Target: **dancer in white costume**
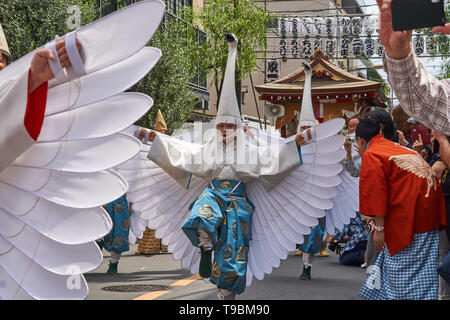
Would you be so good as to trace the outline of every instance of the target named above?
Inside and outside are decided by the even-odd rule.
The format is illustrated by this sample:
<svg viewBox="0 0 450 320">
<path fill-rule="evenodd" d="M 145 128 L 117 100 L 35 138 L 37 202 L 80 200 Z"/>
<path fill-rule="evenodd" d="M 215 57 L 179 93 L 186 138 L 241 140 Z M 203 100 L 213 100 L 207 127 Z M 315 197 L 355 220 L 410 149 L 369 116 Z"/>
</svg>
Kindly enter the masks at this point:
<svg viewBox="0 0 450 320">
<path fill-rule="evenodd" d="M 344 226 L 350 222 L 350 218 L 354 217 L 355 212 L 358 208 L 358 180 L 350 176 L 348 172 L 341 165 L 337 163 L 334 172 L 338 172 L 338 176 L 333 177 L 335 181 L 334 197 L 332 197 L 333 204 L 332 208 L 327 208 L 325 217 L 319 220 L 319 225 L 313 229 L 311 233 L 304 239 L 305 241 L 297 246 L 302 253 L 303 271 L 299 278 L 302 280 L 310 280 L 314 254 L 322 250 L 324 240 L 326 235 L 325 231 L 332 235 L 334 234 L 336 229 L 341 230 Z M 305 80 L 302 104 L 297 131 L 301 132 L 317 126 L 318 122 L 314 114 L 312 100 L 312 70 L 309 64 L 304 63 Z M 330 176 L 329 167 L 318 168 L 318 167 L 314 174 L 332 179 Z M 342 159 L 341 164 L 344 163 Z"/>
<path fill-rule="evenodd" d="M 0 127 L 2 131 L 0 146 L 2 152 L 0 159 L 0 299 L 82 299 L 88 295 L 87 284 L 82 274 L 98 267 L 102 260 L 102 255 L 94 241 L 108 233 L 111 227 L 111 221 L 108 215 L 100 206 L 116 199 L 127 191 L 127 183 L 120 175 L 110 169 L 135 155 L 141 148 L 140 141 L 119 132 L 141 117 L 153 105 L 150 97 L 135 93 L 121 93 L 139 80 L 154 66 L 161 56 L 161 50 L 144 46 L 156 31 L 165 11 L 165 6 L 160 0 L 140 2 L 57 39 L 45 46 L 58 59 L 57 44 L 63 39 L 70 67 L 64 60 L 49 60 L 53 79 L 49 81 L 42 125 L 36 141 L 28 134 L 24 125 L 27 103 L 28 74 L 34 55 L 45 52 L 43 47 L 23 57 L 0 72 Z M 81 55 L 78 50 L 76 38 L 81 46 Z"/>
<path fill-rule="evenodd" d="M 295 250 L 295 244 L 303 242 L 303 234 L 309 234 L 311 229 L 332 205 L 332 199 L 336 194 L 335 186 L 341 182 L 338 175 L 342 168 L 338 162 L 344 158 L 345 152 L 342 148 L 345 138 L 337 134 L 344 125 L 343 119 L 334 119 L 289 139 L 272 141 L 272 146 L 260 145 L 257 138 L 247 139 L 247 143 L 239 144 L 245 136 L 235 93 L 234 80 L 237 40 L 234 36 L 228 35 L 230 50 L 216 124 L 217 129 L 205 144 L 193 143 L 151 132 L 146 136 L 154 140 L 151 146 L 145 145 L 138 156 L 118 167 L 118 171 L 127 179 L 130 186 L 127 196 L 133 204 L 134 216 L 130 227 L 140 238 L 146 226 L 156 230 L 156 235 L 182 265 L 193 273 L 199 273 L 201 250 L 205 253 L 213 246 L 215 256 L 210 279 L 220 288 L 219 295 L 221 299 L 233 298 L 251 284 L 253 278 L 262 279 L 280 264 L 280 259 L 286 259 L 289 251 Z M 186 225 L 198 214 L 217 222 L 214 235 L 204 237 L 206 230 L 199 226 L 198 233 Z M 245 151 L 246 161 L 240 162 L 230 158 L 223 160 L 222 147 L 236 146 L 235 139 L 238 147 Z M 229 226 L 227 240 L 217 236 L 216 228 L 225 228 L 227 222 Z M 207 197 L 210 201 L 213 211 L 197 209 Z M 239 270 L 220 270 L 224 259 L 231 261 L 227 268 L 234 265 Z M 203 153 L 208 157 L 200 164 L 190 160 Z M 227 245 L 235 246 L 231 238 L 246 245 L 230 249 Z M 237 128 L 229 133 L 223 134 L 224 127 Z M 253 163 L 247 160 L 253 155 L 259 160 Z M 193 208 L 189 213 L 189 205 L 194 199 Z M 204 190 L 209 196 L 201 197 Z M 212 193 L 216 196 L 215 200 L 209 197 Z M 236 192 L 242 193 L 240 198 Z"/>
</svg>

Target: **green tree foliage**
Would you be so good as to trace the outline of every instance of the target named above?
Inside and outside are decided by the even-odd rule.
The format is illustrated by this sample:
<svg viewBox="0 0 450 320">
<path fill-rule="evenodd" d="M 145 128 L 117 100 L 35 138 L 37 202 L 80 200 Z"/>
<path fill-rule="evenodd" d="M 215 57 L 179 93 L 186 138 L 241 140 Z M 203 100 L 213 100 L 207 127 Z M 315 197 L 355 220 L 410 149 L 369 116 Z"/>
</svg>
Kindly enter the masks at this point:
<svg viewBox="0 0 450 320">
<path fill-rule="evenodd" d="M 167 17 L 149 44 L 162 50 L 163 55 L 160 61 L 150 73 L 131 90 L 141 92 L 150 96 L 154 99 L 154 108 L 137 123 L 148 128 L 153 128 L 157 110 L 161 109 L 170 130 L 174 130 L 187 120 L 196 102 L 189 84 L 193 75 L 197 72 L 196 57 L 192 57 L 192 52 L 197 52 L 195 33 L 195 28 L 175 18 L 169 19 Z M 70 11 L 71 6 L 77 6 L 80 14 L 80 26 L 86 25 L 99 17 L 98 6 L 98 0 L 9 0 L 0 2 L 0 18 L 14 61 L 34 49 L 50 41 L 57 35 L 63 35 L 72 30 L 73 20 L 73 11 Z M 102 0 L 102 6 L 111 6 L 112 11 L 129 3 L 121 1 Z"/>
<path fill-rule="evenodd" d="M 225 69 L 227 58 L 228 46 L 225 40 L 224 33 L 232 33 L 236 35 L 239 40 L 238 52 L 237 79 L 241 79 L 253 71 L 257 65 L 257 50 L 265 51 L 267 45 L 266 40 L 266 35 L 267 27 L 271 20 L 271 16 L 255 1 L 251 0 L 210 0 L 205 2 L 204 7 L 198 11 L 193 13 L 192 21 L 199 23 L 207 34 L 207 39 L 201 46 L 199 52 L 201 55 L 200 63 L 208 75 L 213 74 L 215 86 L 219 97 L 221 89 L 220 76 Z"/>
<path fill-rule="evenodd" d="M 431 32 L 431 27 L 426 29 L 422 29 L 425 35 L 429 36 L 433 36 L 435 40 L 435 44 L 439 49 L 437 53 L 431 54 L 434 56 L 440 55 L 442 57 L 435 57 L 434 60 L 439 62 L 440 66 L 440 70 L 438 76 L 441 79 L 450 78 L 450 45 L 449 36 L 444 34 L 435 34 Z M 445 2 L 445 12 L 447 19 L 450 17 L 450 2 L 447 0 Z"/>
<path fill-rule="evenodd" d="M 79 9 L 80 17 L 79 21 L 81 26 L 85 25 L 93 21 L 97 18 L 97 0 L 8 0 L 6 1 L 0 1 L 0 22 L 3 27 L 13 59 L 15 60 L 26 54 L 36 48 L 52 40 L 55 36 L 65 34 L 73 30 L 74 20 L 74 16 L 78 13 L 73 11 L 74 6 Z"/>
<path fill-rule="evenodd" d="M 195 28 L 178 19 L 178 18 L 167 15 L 164 21 L 148 45 L 161 49 L 162 53 L 162 57 L 155 67 L 150 71 L 148 75 L 130 90 L 141 92 L 150 96 L 154 101 L 154 106 L 148 113 L 137 122 L 138 125 L 149 128 L 154 128 L 157 111 L 160 109 L 167 123 L 170 133 L 179 127 L 188 120 L 197 100 L 194 96 L 190 84 L 191 80 L 198 71 L 196 61 L 192 56 L 198 49 Z"/>
<path fill-rule="evenodd" d="M 389 97 L 390 93 L 390 89 L 388 85 L 381 76 L 378 72 L 378 71 L 373 68 L 369 68 L 368 70 L 367 68 L 367 79 L 375 81 L 382 83 L 381 87 L 383 92 L 386 97 Z"/>
</svg>

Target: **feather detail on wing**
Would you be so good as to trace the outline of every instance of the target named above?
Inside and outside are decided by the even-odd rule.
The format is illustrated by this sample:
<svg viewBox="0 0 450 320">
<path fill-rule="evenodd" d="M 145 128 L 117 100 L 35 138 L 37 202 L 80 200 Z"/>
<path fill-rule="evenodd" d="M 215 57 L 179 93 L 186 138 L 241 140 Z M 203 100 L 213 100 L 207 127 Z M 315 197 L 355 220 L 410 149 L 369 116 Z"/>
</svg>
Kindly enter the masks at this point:
<svg viewBox="0 0 450 320">
<path fill-rule="evenodd" d="M 332 200 L 337 194 L 337 187 L 341 182 L 339 175 L 343 167 L 338 163 L 345 157 L 345 152 L 342 148 L 345 138 L 337 134 L 342 128 L 343 123 L 336 121 L 328 125 L 332 128 L 323 131 L 321 126 L 317 131 L 317 141 L 303 146 L 301 150 L 303 164 L 296 169 L 280 183 L 268 192 L 259 179 L 248 184 L 248 197 L 255 203 L 256 208 L 252 218 L 252 239 L 250 245 L 247 275 L 247 286 L 251 283 L 254 275 L 257 279 L 263 279 L 265 274 L 270 274 L 274 268 L 279 267 L 281 259 L 286 259 L 290 250 L 295 250 L 296 244 L 303 242 L 303 235 L 309 234 L 312 227 L 318 225 L 318 218 L 325 216 L 325 211 L 333 206 Z M 168 245 L 168 250 L 173 253 L 173 258 L 181 261 L 182 267 L 189 268 L 192 273 L 197 273 L 199 264 L 199 249 L 193 246 L 183 232 L 181 226 L 189 214 L 187 210 L 190 203 L 208 185 L 205 180 L 192 176 L 188 192 L 154 163 L 147 159 L 149 145 L 144 145 L 140 153 L 129 161 L 117 167 L 118 172 L 125 177 L 130 186 L 127 197 L 133 204 L 132 228 L 133 236 L 139 238 L 146 227 L 156 230 L 156 237 L 161 238 L 164 245 Z M 271 143 L 284 143 L 289 141 L 274 136 Z M 131 135 L 137 130 L 131 127 L 124 131 Z M 252 137 L 247 143 L 260 143 Z M 188 131 L 183 137 L 190 136 Z"/>
<path fill-rule="evenodd" d="M 350 219 L 354 217 L 356 212 L 359 210 L 359 178 L 353 177 L 344 169 L 339 175 L 342 181 L 337 187 L 337 196 L 333 198 L 333 206 L 331 210 L 327 210 L 326 221 L 326 231 L 332 235 L 336 232 L 336 229 L 341 231 L 344 226 L 345 225 L 350 223 Z"/>
<path fill-rule="evenodd" d="M 325 124 L 330 127 L 325 130 L 321 126 L 316 127 L 317 141 L 300 147 L 303 164 L 290 173 L 285 179 L 272 189 L 266 190 L 261 181 L 257 180 L 248 185 L 248 196 L 255 204 L 255 210 L 252 217 L 252 239 L 250 243 L 247 279 L 247 285 L 251 284 L 253 276 L 259 280 L 263 279 L 266 274 L 270 274 L 273 268 L 279 267 L 281 259 L 286 259 L 289 251 L 295 250 L 297 244 L 303 243 L 303 236 L 311 233 L 311 227 L 318 225 L 318 218 L 325 216 L 327 210 L 332 208 L 334 199 L 338 193 L 338 188 L 342 181 L 340 175 L 343 169 L 339 162 L 346 156 L 342 148 L 345 141 L 344 136 L 336 135 L 342 128 L 342 124 L 336 123 Z M 281 144 L 289 140 L 278 138 Z"/>
<path fill-rule="evenodd" d="M 427 192 L 425 197 L 428 197 L 432 186 L 436 191 L 437 187 L 437 184 L 435 176 L 431 168 L 428 164 L 421 156 L 417 154 L 407 154 L 392 156 L 388 159 L 393 161 L 400 169 L 410 172 L 419 177 L 427 180 Z"/>
<path fill-rule="evenodd" d="M 192 175 L 188 191 L 146 156 L 151 146 L 144 144 L 140 152 L 130 160 L 115 168 L 127 181 L 129 185 L 127 196 L 128 201 L 132 203 L 131 225 L 129 239 L 133 240 L 142 238 L 146 227 L 156 231 L 154 236 L 162 240 L 162 244 L 168 246 L 168 252 L 173 253 L 174 260 L 181 260 L 182 268 L 188 268 L 193 274 L 197 273 L 200 260 L 200 250 L 192 245 L 182 230 L 182 225 L 189 215 L 188 206 L 201 192 L 207 186 L 208 182 Z M 136 129 L 134 125 L 121 133 L 133 134 Z"/>
<path fill-rule="evenodd" d="M 145 95 L 134 93 L 122 93 L 149 72 L 162 55 L 160 49 L 143 47 L 156 30 L 164 12 L 164 4 L 158 0 L 141 2 L 76 31 L 84 51 L 83 59 L 86 74 L 63 83 L 53 81 L 49 86 L 45 117 L 38 141 L 25 151 L 0 173 L 0 299 L 84 299 L 88 293 L 88 286 L 82 274 L 98 267 L 102 261 L 102 254 L 94 241 L 109 233 L 113 223 L 108 214 L 101 206 L 117 199 L 127 191 L 128 185 L 125 179 L 112 169 L 121 163 L 130 159 L 141 149 L 141 141 L 120 132 L 145 114 L 152 106 L 153 100 Z M 7 83 L 17 72 L 29 68 L 32 53 L 3 70 L 0 76 L 0 83 Z M 136 38 L 129 37 L 129 30 L 142 30 L 146 25 L 150 26 Z M 125 29 L 121 22 L 125 17 L 128 22 Z M 105 37 L 105 31 L 112 37 Z M 112 49 L 118 45 L 120 50 Z"/>
</svg>

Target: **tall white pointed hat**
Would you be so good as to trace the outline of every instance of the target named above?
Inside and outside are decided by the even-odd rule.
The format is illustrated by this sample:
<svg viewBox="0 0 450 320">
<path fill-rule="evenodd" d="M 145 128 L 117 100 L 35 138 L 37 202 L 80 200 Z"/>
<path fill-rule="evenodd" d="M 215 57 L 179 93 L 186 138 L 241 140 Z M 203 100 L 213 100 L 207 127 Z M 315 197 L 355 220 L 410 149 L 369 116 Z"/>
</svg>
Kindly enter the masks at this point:
<svg viewBox="0 0 450 320">
<path fill-rule="evenodd" d="M 0 23 L 0 52 L 4 53 L 4 56 L 5 54 L 8 61 L 9 62 L 11 62 L 11 56 L 7 42 L 7 41 L 2 27 Z"/>
<path fill-rule="evenodd" d="M 218 111 L 215 122 L 216 125 L 220 123 L 235 123 L 241 129 L 243 125 L 238 105 L 235 86 L 235 72 L 237 53 L 238 40 L 234 34 L 226 33 L 226 38 L 229 45 L 229 50 L 223 85 L 219 103 Z"/>
<path fill-rule="evenodd" d="M 305 81 L 302 100 L 302 104 L 298 128 L 306 126 L 312 127 L 318 124 L 315 117 L 312 104 L 311 85 L 312 73 L 312 69 L 309 64 L 303 63 L 304 67 L 305 75 Z"/>
</svg>

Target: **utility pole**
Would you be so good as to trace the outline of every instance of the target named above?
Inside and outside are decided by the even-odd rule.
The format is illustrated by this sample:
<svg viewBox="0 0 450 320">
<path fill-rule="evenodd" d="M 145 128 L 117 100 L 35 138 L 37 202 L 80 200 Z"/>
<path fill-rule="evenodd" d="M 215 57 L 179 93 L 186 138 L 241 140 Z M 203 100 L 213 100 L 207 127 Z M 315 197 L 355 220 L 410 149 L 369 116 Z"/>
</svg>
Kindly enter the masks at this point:
<svg viewBox="0 0 450 320">
<path fill-rule="evenodd" d="M 267 82 L 267 56 L 265 52 L 264 54 L 264 84 L 268 83 Z M 267 102 L 268 101 L 264 100 L 264 130 L 267 131 L 267 118 L 265 114 L 265 113 Z M 267 12 L 267 0 L 264 0 L 264 8 L 266 14 Z M 267 32 L 266 34 L 266 49 L 267 47 Z M 258 104 L 256 107 L 258 108 Z"/>
</svg>

